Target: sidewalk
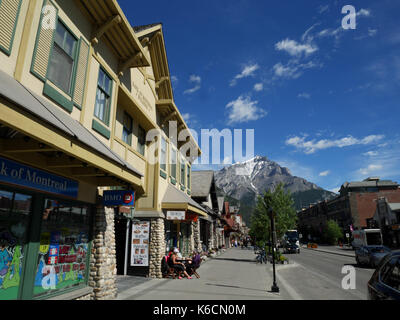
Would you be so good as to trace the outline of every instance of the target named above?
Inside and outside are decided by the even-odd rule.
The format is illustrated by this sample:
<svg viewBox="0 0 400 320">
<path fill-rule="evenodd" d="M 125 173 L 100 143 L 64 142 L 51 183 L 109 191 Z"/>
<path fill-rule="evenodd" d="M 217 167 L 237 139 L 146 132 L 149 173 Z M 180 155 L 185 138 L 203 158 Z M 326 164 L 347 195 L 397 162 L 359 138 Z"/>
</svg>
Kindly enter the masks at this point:
<svg viewBox="0 0 400 320">
<path fill-rule="evenodd" d="M 201 277 L 200 279 L 195 278 L 191 279 L 154 279 L 134 277 L 120 277 L 117 282 L 118 292 L 117 300 L 249 300 L 269 300 L 294 299 L 282 283 L 279 284 L 280 289 L 280 293 L 274 293 L 268 292 L 272 285 L 272 273 L 270 264 L 256 264 L 254 251 L 237 248 L 231 248 L 224 253 L 203 263 L 198 271 Z"/>
<path fill-rule="evenodd" d="M 318 245 L 318 248 L 307 248 L 307 245 L 303 245 L 302 248 L 302 249 L 313 250 L 328 253 L 346 256 L 353 257 L 355 257 L 355 254 L 351 247 L 327 246 L 329 245 Z"/>
</svg>

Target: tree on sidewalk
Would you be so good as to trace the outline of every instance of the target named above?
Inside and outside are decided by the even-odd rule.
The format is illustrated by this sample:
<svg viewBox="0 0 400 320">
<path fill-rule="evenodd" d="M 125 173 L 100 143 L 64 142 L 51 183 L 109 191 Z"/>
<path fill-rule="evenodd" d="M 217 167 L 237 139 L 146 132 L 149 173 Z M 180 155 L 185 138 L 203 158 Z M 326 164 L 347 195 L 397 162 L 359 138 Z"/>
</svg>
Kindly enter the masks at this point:
<svg viewBox="0 0 400 320">
<path fill-rule="evenodd" d="M 338 239 L 343 238 L 343 232 L 342 230 L 336 221 L 332 220 L 328 220 L 326 226 L 324 234 L 324 237 L 327 243 L 332 245 L 336 245 L 338 241 Z"/>
<path fill-rule="evenodd" d="M 271 207 L 276 214 L 275 220 L 277 239 L 281 238 L 286 231 L 296 227 L 297 219 L 296 211 L 294 207 L 294 202 L 290 193 L 291 192 L 285 192 L 281 182 L 273 191 L 269 190 L 265 192 L 263 196 L 258 196 L 257 203 L 252 216 L 251 217 L 251 229 L 250 234 L 255 237 L 259 245 L 264 245 L 270 240 L 270 219 L 268 215 L 268 211 Z"/>
</svg>

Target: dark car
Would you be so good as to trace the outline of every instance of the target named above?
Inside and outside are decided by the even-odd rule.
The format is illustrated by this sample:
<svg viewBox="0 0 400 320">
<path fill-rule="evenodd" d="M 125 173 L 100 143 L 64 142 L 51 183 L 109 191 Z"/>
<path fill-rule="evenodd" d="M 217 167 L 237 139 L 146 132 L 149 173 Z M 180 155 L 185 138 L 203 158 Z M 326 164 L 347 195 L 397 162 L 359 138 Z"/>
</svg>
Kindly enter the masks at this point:
<svg viewBox="0 0 400 320">
<path fill-rule="evenodd" d="M 294 242 L 287 242 L 284 246 L 284 252 L 287 253 L 300 253 L 300 249 L 298 245 Z"/>
<path fill-rule="evenodd" d="M 368 283 L 368 300 L 400 300 L 400 251 L 398 251 L 388 255 L 382 260 L 380 265 L 376 269 L 374 273 Z"/>
<path fill-rule="evenodd" d="M 363 264 L 368 265 L 374 268 L 375 268 L 386 255 L 391 253 L 391 250 L 385 246 L 382 246 L 373 245 L 369 246 L 363 246 L 355 250 L 355 256 L 357 264 L 361 265 Z"/>
</svg>

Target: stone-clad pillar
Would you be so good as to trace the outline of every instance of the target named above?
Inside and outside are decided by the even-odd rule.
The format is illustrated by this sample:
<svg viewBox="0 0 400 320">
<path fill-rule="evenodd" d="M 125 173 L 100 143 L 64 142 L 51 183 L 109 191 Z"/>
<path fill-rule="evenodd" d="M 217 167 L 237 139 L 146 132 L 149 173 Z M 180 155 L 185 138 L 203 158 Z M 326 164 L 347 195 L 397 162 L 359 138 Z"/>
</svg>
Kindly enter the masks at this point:
<svg viewBox="0 0 400 320">
<path fill-rule="evenodd" d="M 202 250 L 200 236 L 200 220 L 199 217 L 197 222 L 193 222 L 193 233 L 194 245 L 194 249 L 199 252 L 202 252 Z"/>
<path fill-rule="evenodd" d="M 149 254 L 150 256 L 149 277 L 154 278 L 162 278 L 161 263 L 162 258 L 165 254 L 166 249 L 165 246 L 165 237 L 164 218 L 159 218 L 155 219 L 151 219 L 150 250 Z"/>
<path fill-rule="evenodd" d="M 189 227 L 190 233 L 189 250 L 190 255 L 192 254 L 195 249 L 195 245 L 194 232 L 194 223 L 192 220 L 190 223 L 190 229 Z"/>
<path fill-rule="evenodd" d="M 114 226 L 114 208 L 98 207 L 95 216 L 95 221 L 93 239 L 93 244 L 91 252 L 89 284 L 93 289 L 93 294 L 91 298 L 95 300 L 102 300 L 113 299 L 117 296 L 116 277 L 117 272 L 116 263 L 115 231 Z"/>
<path fill-rule="evenodd" d="M 214 248 L 213 243 L 214 245 L 214 236 L 213 227 L 214 223 L 212 220 L 209 224 L 209 231 L 208 248 L 210 249 Z"/>
</svg>

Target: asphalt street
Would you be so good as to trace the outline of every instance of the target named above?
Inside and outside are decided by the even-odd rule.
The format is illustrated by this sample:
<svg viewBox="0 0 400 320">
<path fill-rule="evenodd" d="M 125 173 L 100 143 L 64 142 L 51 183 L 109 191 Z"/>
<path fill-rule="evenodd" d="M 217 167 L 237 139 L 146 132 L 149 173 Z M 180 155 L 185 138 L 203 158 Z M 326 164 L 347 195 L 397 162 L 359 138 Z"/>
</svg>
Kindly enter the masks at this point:
<svg viewBox="0 0 400 320">
<path fill-rule="evenodd" d="M 278 266 L 277 270 L 278 278 L 278 287 L 280 282 L 285 285 L 293 299 L 320 300 L 363 300 L 367 299 L 367 283 L 375 270 L 367 267 L 360 267 L 356 265 L 355 258 L 329 253 L 306 249 L 302 249 L 300 254 L 286 254 L 291 263 L 288 265 Z M 344 266 L 350 266 L 354 267 L 356 279 L 356 285 L 355 289 L 348 289 L 346 290 L 342 288 L 342 279 L 347 275 L 341 271 Z"/>
</svg>

